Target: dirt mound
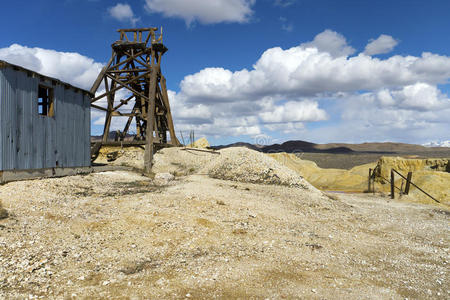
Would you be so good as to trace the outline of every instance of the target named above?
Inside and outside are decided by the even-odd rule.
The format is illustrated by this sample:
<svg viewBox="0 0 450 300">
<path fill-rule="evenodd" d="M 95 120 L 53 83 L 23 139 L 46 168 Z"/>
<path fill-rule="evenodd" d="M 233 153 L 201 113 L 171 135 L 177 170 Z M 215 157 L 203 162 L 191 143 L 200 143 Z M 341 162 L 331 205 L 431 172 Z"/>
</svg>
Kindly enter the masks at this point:
<svg viewBox="0 0 450 300">
<path fill-rule="evenodd" d="M 409 171 L 413 171 L 412 181 L 439 201 L 446 205 L 450 204 L 450 186 L 449 159 L 409 159 L 398 157 L 383 157 L 376 163 L 368 164 L 357 166 L 349 170 L 339 169 L 324 169 L 317 166 L 314 162 L 301 159 L 294 154 L 282 153 L 268 154 L 280 163 L 300 174 L 310 183 L 317 188 L 324 190 L 330 190 L 352 192 L 362 192 L 367 190 L 369 168 L 374 169 L 377 164 L 375 191 L 390 194 L 390 186 L 389 181 L 391 168 L 395 169 L 405 176 Z M 412 186 L 408 195 L 403 195 L 400 199 L 405 201 L 432 204 L 437 203 L 416 188 Z M 404 190 L 405 181 L 400 176 L 396 175 L 395 186 L 400 189 L 403 185 Z M 396 199 L 399 191 L 396 188 Z"/>
<path fill-rule="evenodd" d="M 450 173 L 443 172 L 429 171 L 416 171 L 418 172 L 413 172 L 412 181 L 417 185 L 443 204 L 450 205 Z M 432 204 L 436 204 L 433 200 L 420 191 L 414 187 L 411 187 L 410 192 L 408 196 L 403 196 L 404 200 L 407 200 L 413 202 Z M 402 183 L 402 179 L 396 179 L 396 186 L 400 187 Z"/>
<path fill-rule="evenodd" d="M 448 205 L 450 204 L 450 159 L 407 159 L 400 157 L 382 157 L 377 164 L 376 176 L 382 190 L 386 192 L 390 191 L 390 184 L 385 181 L 390 179 L 390 173 L 391 169 L 395 169 L 406 177 L 409 171 L 413 172 L 412 181 L 417 185 L 442 203 Z M 409 195 L 401 198 L 410 201 L 424 203 L 435 203 L 433 200 L 414 187 L 411 187 Z M 399 189 L 405 182 L 400 176 L 395 175 L 395 184 Z"/>
<path fill-rule="evenodd" d="M 205 152 L 200 152 L 186 149 L 182 148 L 166 148 L 157 152 L 154 156 L 154 160 L 152 170 L 155 173 L 170 173 L 176 176 L 180 176 L 185 175 L 196 173 L 209 161 L 216 158 L 217 154 L 213 154 Z M 143 164 L 143 160 L 141 163 Z"/>
<path fill-rule="evenodd" d="M 160 150 L 155 153 L 152 171 L 155 173 L 171 173 L 179 176 L 194 173 L 202 167 L 212 158 L 214 158 L 213 154 L 204 152 L 200 152 L 178 147 L 174 147 L 170 148 L 165 148 Z M 144 169 L 144 149 L 139 147 L 129 147 L 121 149 L 120 147 L 103 147 L 95 163 L 105 163 L 113 165 L 128 166 L 140 169 Z"/>
<path fill-rule="evenodd" d="M 144 167 L 144 149 L 139 147 L 128 147 L 124 148 L 118 147 L 102 147 L 96 160 L 95 159 L 95 163 L 116 165 L 134 167 L 134 168 L 143 169 Z"/>
<path fill-rule="evenodd" d="M 221 155 L 206 165 L 204 169 L 211 177 L 215 178 L 231 180 L 242 182 L 273 184 L 292 186 L 296 186 L 311 190 L 316 190 L 307 181 L 297 173 L 268 156 L 259 152 L 242 147 L 224 149 L 220 151 Z"/>
<path fill-rule="evenodd" d="M 323 190 L 350 191 L 364 191 L 367 187 L 368 170 L 375 167 L 375 163 L 358 166 L 349 170 L 339 169 L 323 169 L 317 166 L 317 164 L 311 161 L 301 159 L 294 154 L 283 153 L 268 154 L 279 162 L 305 177 L 306 180 L 316 187 Z"/>
<path fill-rule="evenodd" d="M 402 173 L 412 171 L 433 171 L 450 172 L 450 159 L 407 159 L 400 157 L 388 157 L 382 156 L 377 164 L 377 176 L 382 176 L 389 179 L 391 169 L 394 169 Z"/>
<path fill-rule="evenodd" d="M 206 138 L 200 138 L 193 143 L 188 146 L 188 147 L 197 148 L 207 148 L 211 146 Z"/>
<path fill-rule="evenodd" d="M 181 175 L 196 174 L 206 174 L 213 178 L 224 179 L 242 182 L 273 184 L 301 187 L 313 191 L 318 191 L 308 183 L 302 176 L 268 156 L 262 153 L 242 147 L 222 149 L 216 153 L 201 152 L 180 148 L 167 148 L 162 150 L 155 154 L 154 159 L 153 172 L 158 173 L 167 172 L 177 176 Z"/>
</svg>

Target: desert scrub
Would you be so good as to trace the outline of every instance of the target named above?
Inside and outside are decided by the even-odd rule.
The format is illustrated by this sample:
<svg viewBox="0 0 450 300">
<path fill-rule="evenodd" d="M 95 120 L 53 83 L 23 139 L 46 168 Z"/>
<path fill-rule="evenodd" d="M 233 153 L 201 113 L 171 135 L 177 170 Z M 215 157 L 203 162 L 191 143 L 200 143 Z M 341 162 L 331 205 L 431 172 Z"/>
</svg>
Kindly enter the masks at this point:
<svg viewBox="0 0 450 300">
<path fill-rule="evenodd" d="M 6 209 L 3 208 L 1 200 L 0 201 L 0 220 L 3 219 L 4 219 L 8 217 L 8 213 Z"/>
</svg>

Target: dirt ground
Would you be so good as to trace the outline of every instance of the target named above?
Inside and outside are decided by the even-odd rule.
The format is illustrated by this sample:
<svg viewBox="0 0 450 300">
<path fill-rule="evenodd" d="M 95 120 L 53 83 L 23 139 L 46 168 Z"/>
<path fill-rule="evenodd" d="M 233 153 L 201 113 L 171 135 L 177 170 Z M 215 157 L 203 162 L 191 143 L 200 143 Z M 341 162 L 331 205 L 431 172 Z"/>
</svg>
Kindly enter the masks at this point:
<svg viewBox="0 0 450 300">
<path fill-rule="evenodd" d="M 280 299 L 304 298 L 321 299 L 450 299 L 449 260 L 449 212 L 437 206 L 409 203 L 366 194 L 340 194 L 322 195 L 297 187 L 236 182 L 212 178 L 200 174 L 183 175 L 162 184 L 135 173 L 115 171 L 87 175 L 9 183 L 0 187 L 0 198 L 10 217 L 0 221 L 0 298 L 150 298 L 199 299 L 203 298 Z"/>
</svg>

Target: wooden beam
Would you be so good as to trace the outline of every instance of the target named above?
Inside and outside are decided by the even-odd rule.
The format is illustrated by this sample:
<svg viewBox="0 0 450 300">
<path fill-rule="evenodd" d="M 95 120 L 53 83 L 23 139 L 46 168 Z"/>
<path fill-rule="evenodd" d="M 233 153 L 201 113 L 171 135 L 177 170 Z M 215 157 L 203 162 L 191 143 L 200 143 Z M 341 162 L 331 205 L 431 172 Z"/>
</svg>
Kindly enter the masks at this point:
<svg viewBox="0 0 450 300">
<path fill-rule="evenodd" d="M 123 85 L 110 90 L 99 96 L 98 96 L 91 100 L 91 104 L 92 103 L 112 93 L 125 87 L 126 89 L 128 84 L 134 82 L 140 78 L 141 78 L 147 75 L 149 73 L 147 72 L 131 79 L 123 83 Z M 148 100 L 149 99 L 145 96 L 141 95 L 141 97 L 143 97 Z"/>
<path fill-rule="evenodd" d="M 175 134 L 175 130 L 173 121 L 171 113 L 170 105 L 168 95 L 166 84 L 166 80 L 164 76 L 161 75 L 161 85 L 162 99 L 167 112 L 166 114 L 167 116 L 168 125 L 171 138 L 171 143 L 175 146 L 180 146 L 181 144 L 177 138 Z"/>
<path fill-rule="evenodd" d="M 105 123 L 104 130 L 102 138 L 102 142 L 106 142 L 108 138 L 111 121 L 111 117 L 112 117 L 111 113 L 112 103 L 112 99 L 111 94 L 108 93 L 107 98 L 108 103 L 108 107 L 105 119 Z M 108 91 L 109 89 L 107 78 L 105 76 L 104 80 L 105 86 L 105 90 Z"/>
<path fill-rule="evenodd" d="M 146 97 L 146 96 L 139 92 L 134 89 L 126 83 L 123 82 L 119 80 L 108 74 L 105 75 L 110 78 L 115 82 L 120 85 L 121 85 L 125 88 L 128 89 L 134 93 L 145 99 Z"/>
<path fill-rule="evenodd" d="M 149 68 L 147 69 L 151 69 L 151 65 L 140 59 L 142 59 L 142 58 L 141 57 L 137 57 L 137 58 L 133 60 L 139 63 L 143 66 Z"/>
<path fill-rule="evenodd" d="M 91 107 L 104 111 L 107 111 L 105 112 L 109 111 L 105 108 L 97 105 L 91 104 Z"/>
<path fill-rule="evenodd" d="M 116 69 L 120 66 L 124 64 L 129 62 L 130 61 L 135 59 L 135 58 L 140 56 L 146 53 L 146 51 L 141 51 L 137 53 L 129 56 L 128 58 L 121 62 L 114 64 L 116 65 L 110 66 L 110 69 Z"/>
<path fill-rule="evenodd" d="M 120 100 L 121 103 L 117 105 L 117 106 L 113 108 L 113 112 L 114 111 L 118 110 L 121 106 L 128 104 L 129 101 L 134 97 L 136 96 L 134 94 L 128 97 L 128 98 L 124 100 Z"/>
<path fill-rule="evenodd" d="M 154 32 L 155 31 L 158 29 L 156 27 L 155 30 L 149 31 L 149 32 L 145 41 L 145 44 L 149 44 L 148 43 L 150 39 L 150 37 L 154 37 L 153 38 L 151 42 L 153 41 L 155 35 Z"/>
<path fill-rule="evenodd" d="M 142 114 L 138 113 L 134 113 L 132 112 L 128 113 L 124 113 L 116 111 L 112 111 L 111 114 L 113 116 L 130 117 L 140 116 Z"/>
<path fill-rule="evenodd" d="M 134 117 L 138 118 L 135 116 L 130 116 L 128 119 L 123 131 L 123 135 L 125 136 L 127 134 L 132 122 L 132 121 Z M 132 110 L 132 113 L 136 113 L 137 109 L 137 102 L 135 102 L 135 104 Z"/>
<path fill-rule="evenodd" d="M 144 156 L 144 167 L 146 174 L 151 172 L 153 156 L 153 133 L 155 104 L 156 92 L 156 88 L 157 78 L 159 70 L 160 62 L 156 65 L 153 59 L 152 60 L 152 64 L 150 81 L 148 98 L 149 100 L 147 117 L 146 140 L 146 144 Z M 155 57 L 152 49 L 152 58 Z"/>
<path fill-rule="evenodd" d="M 141 72 L 145 72 L 149 70 L 147 69 L 120 69 L 118 70 L 110 70 L 106 72 L 109 73 L 128 73 Z"/>
<path fill-rule="evenodd" d="M 146 27 L 144 28 L 139 28 L 123 29 L 118 29 L 117 32 L 127 32 L 144 31 L 155 31 L 159 29 L 156 27 Z"/>
<path fill-rule="evenodd" d="M 106 72 L 112 63 L 116 56 L 116 55 L 114 52 L 111 58 L 108 62 L 102 69 L 93 85 L 90 90 L 90 93 L 94 95 L 95 97 L 95 93 L 100 85 L 103 78 Z"/>
</svg>

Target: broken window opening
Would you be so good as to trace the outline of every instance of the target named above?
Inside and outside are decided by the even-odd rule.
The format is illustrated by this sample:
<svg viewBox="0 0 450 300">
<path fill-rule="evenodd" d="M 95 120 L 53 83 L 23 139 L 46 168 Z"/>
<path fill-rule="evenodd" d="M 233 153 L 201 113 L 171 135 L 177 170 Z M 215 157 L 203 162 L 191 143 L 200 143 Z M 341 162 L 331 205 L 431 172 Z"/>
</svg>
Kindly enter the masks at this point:
<svg viewBox="0 0 450 300">
<path fill-rule="evenodd" d="M 53 88 L 50 88 L 45 86 L 39 85 L 38 92 L 38 114 L 42 116 L 54 117 L 54 97 Z"/>
</svg>

